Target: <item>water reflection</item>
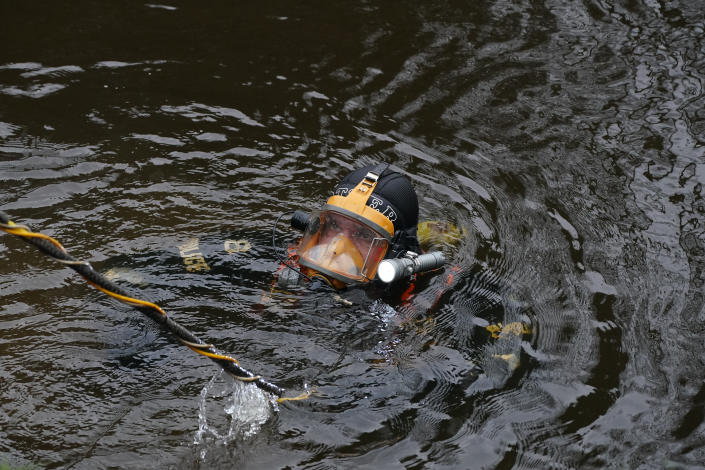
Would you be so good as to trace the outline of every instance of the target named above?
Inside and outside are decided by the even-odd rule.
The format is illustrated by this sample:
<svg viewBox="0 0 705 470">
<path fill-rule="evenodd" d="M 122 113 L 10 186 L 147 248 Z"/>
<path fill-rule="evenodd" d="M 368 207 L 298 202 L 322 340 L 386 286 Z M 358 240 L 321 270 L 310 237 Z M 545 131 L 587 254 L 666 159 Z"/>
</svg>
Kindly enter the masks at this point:
<svg viewBox="0 0 705 470">
<path fill-rule="evenodd" d="M 311 400 L 274 408 L 249 388 L 218 378 L 212 364 L 187 352 L 143 319 L 88 288 L 67 269 L 50 263 L 18 240 L 0 236 L 0 327 L 1 455 L 51 468 L 168 467 L 414 467 L 483 468 L 697 466 L 702 462 L 702 267 L 703 13 L 700 5 L 647 2 L 434 2 L 406 7 L 365 2 L 308 6 L 278 2 L 259 6 L 144 4 L 96 7 L 88 3 L 14 7 L 0 33 L 0 156 L 0 210 L 60 239 L 74 255 L 112 272 L 137 293 L 159 302 L 175 318 L 255 370 L 291 389 L 316 388 Z M 469 233 L 460 244 L 447 248 L 454 270 L 429 278 L 408 302 L 351 292 L 342 300 L 307 292 L 269 292 L 277 261 L 269 246 L 271 226 L 279 212 L 317 208 L 342 174 L 382 158 L 413 179 L 421 200 L 421 219 L 455 224 Z M 176 247 L 195 236 L 215 259 L 208 273 L 186 272 Z M 225 240 L 249 240 L 252 249 L 235 255 L 220 248 Z"/>
</svg>

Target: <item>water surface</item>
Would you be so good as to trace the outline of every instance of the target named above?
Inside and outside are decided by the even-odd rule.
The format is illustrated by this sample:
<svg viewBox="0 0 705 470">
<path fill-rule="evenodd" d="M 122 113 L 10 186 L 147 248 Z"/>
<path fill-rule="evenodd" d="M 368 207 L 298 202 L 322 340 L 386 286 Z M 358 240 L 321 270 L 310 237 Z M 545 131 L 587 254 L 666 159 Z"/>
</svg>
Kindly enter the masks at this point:
<svg viewBox="0 0 705 470">
<path fill-rule="evenodd" d="M 293 394 L 313 389 L 310 400 L 276 405 L 254 387 L 235 383 L 128 307 L 107 299 L 68 269 L 9 235 L 0 236 L 0 459 L 52 468 L 699 468 L 705 460 L 703 346 L 705 241 L 703 229 L 705 29 L 703 2 L 601 1 L 355 2 L 241 4 L 41 2 L 0 7 L 0 210 L 60 240 L 76 258 L 87 259 L 138 295 L 156 301 L 179 322 Z M 317 209 L 348 170 L 383 159 L 410 177 L 419 193 L 421 219 L 449 222 L 468 231 L 462 243 L 443 247 L 456 270 L 448 288 L 446 272 L 426 280 L 407 303 L 352 292 L 339 299 L 323 293 L 270 291 L 278 260 L 271 246 L 271 228 L 280 212 Z M 196 237 L 211 270 L 187 272 L 178 249 Z M 228 253 L 226 241 L 248 240 L 248 251 Z M 295 240 L 296 233 L 282 229 L 281 244 Z"/>
</svg>

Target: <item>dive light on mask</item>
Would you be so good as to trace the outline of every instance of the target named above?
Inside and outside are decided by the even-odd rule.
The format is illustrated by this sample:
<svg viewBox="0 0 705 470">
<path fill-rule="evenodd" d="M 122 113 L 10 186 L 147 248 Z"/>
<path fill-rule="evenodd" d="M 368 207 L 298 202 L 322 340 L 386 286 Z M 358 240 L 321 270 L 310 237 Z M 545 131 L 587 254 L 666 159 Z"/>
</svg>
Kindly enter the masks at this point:
<svg viewBox="0 0 705 470">
<path fill-rule="evenodd" d="M 430 271 L 442 267 L 445 263 L 445 259 L 443 253 L 439 251 L 419 255 L 413 252 L 406 252 L 405 257 L 390 259 L 386 259 L 380 262 L 377 271 L 377 275 L 382 282 L 391 283 L 397 280 L 405 277 L 409 277 L 415 273 Z"/>
</svg>

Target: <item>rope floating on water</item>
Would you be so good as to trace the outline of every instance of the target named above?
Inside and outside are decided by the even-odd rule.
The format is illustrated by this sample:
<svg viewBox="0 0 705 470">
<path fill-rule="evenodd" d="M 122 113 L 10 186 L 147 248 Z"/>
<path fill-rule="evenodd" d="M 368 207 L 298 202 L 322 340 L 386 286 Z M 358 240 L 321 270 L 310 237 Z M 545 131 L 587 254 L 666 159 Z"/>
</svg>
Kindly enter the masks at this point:
<svg viewBox="0 0 705 470">
<path fill-rule="evenodd" d="M 182 343 L 195 352 L 211 359 L 235 379 L 245 382 L 251 382 L 261 389 L 280 397 L 276 400 L 280 402 L 309 397 L 307 393 L 291 398 L 282 397 L 284 389 L 241 367 L 236 359 L 226 354 L 219 352 L 212 344 L 204 343 L 193 333 L 168 316 L 164 310 L 154 303 L 138 299 L 131 296 L 123 289 L 93 269 L 89 262 L 74 259 L 58 241 L 47 235 L 31 231 L 27 226 L 16 224 L 10 220 L 8 215 L 0 211 L 0 230 L 19 237 L 38 248 L 42 252 L 71 268 L 79 274 L 92 286 L 109 296 L 114 298 L 135 308 L 169 331 Z"/>
</svg>

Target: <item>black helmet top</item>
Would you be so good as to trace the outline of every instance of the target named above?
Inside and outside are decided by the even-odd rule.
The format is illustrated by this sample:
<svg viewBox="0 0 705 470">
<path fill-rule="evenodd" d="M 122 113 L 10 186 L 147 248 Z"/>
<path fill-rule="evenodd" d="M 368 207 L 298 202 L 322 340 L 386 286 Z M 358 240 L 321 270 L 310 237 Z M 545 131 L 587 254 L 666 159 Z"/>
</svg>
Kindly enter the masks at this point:
<svg viewBox="0 0 705 470">
<path fill-rule="evenodd" d="M 410 250 L 420 253 L 420 249 L 416 235 L 419 215 L 419 208 L 417 195 L 409 179 L 402 174 L 386 168 L 379 177 L 372 197 L 368 198 L 367 205 L 382 213 L 391 220 L 394 226 L 395 235 L 392 249 L 388 256 L 393 257 L 398 255 L 400 251 Z M 367 173 L 375 169 L 376 165 L 369 165 L 353 171 L 342 179 L 335 189 L 334 194 L 344 196 L 354 189 Z"/>
</svg>

